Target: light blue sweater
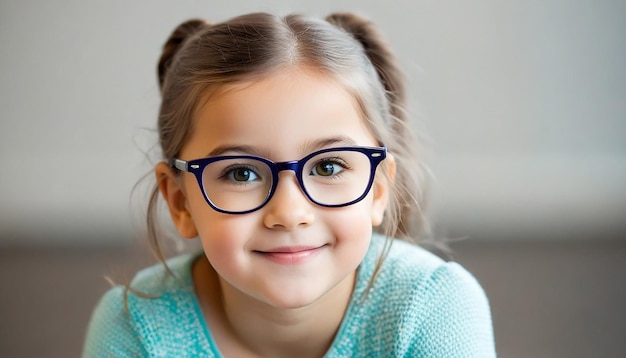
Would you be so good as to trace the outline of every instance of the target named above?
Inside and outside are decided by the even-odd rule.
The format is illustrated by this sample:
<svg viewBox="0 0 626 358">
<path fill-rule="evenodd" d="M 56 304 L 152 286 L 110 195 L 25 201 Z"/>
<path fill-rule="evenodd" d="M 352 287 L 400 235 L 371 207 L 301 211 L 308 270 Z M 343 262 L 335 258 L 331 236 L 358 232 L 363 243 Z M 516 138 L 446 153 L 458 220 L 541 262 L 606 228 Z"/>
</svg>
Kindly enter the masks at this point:
<svg viewBox="0 0 626 358">
<path fill-rule="evenodd" d="M 384 237 L 374 236 L 369 250 L 359 269 L 354 293 L 338 333 L 325 357 L 496 357 L 490 311 L 486 296 L 474 277 L 456 263 L 447 263 L 425 250 L 401 241 L 395 241 L 372 288 L 362 300 L 362 296 L 368 285 L 384 243 Z M 168 265 L 177 278 L 167 275 L 162 265 L 153 266 L 138 273 L 131 285 L 132 289 L 156 297 L 144 299 L 128 291 L 125 310 L 124 287 L 113 288 L 99 302 L 89 326 L 83 357 L 222 357 L 200 310 L 191 276 L 191 264 L 198 255 L 185 255 L 169 260 Z"/>
</svg>

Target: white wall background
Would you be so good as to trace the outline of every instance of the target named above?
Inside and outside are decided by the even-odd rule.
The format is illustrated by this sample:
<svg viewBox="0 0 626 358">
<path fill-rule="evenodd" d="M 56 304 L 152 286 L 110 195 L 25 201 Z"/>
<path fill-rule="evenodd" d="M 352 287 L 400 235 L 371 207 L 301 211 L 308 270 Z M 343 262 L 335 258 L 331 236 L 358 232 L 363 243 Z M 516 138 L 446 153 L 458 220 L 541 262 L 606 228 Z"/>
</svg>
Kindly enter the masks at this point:
<svg viewBox="0 0 626 358">
<path fill-rule="evenodd" d="M 450 234 L 492 239 L 549 239 L 621 237 L 626 231 L 626 4 L 622 0 L 483 1 L 286 1 L 120 1 L 38 0 L 22 1 L 1 0 L 0 7 L 0 239 L 2 243 L 87 244 L 127 241 L 134 237 L 141 205 L 130 203 L 133 184 L 152 167 L 145 155 L 156 141 L 154 126 L 159 101 L 155 67 L 162 43 L 177 24 L 193 16 L 218 21 L 249 11 L 296 12 L 322 16 L 336 10 L 350 10 L 362 13 L 377 23 L 400 57 L 411 84 L 413 112 L 419 112 L 431 143 L 426 157 L 438 180 L 433 187 L 433 220 Z M 133 202 L 142 203 L 146 198 L 137 194 Z"/>
</svg>

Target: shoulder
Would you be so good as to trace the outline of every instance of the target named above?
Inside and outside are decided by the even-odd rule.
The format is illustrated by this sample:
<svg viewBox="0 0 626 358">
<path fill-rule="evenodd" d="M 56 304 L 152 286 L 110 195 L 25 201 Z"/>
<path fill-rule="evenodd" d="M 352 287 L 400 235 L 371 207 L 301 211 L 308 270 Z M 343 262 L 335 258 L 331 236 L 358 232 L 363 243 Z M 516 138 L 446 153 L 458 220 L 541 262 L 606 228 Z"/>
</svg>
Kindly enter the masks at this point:
<svg viewBox="0 0 626 358">
<path fill-rule="evenodd" d="M 160 264 L 144 269 L 137 274 L 128 287 L 116 287 L 107 292 L 99 302 L 90 321 L 83 355 L 87 357 L 110 356 L 138 356 L 170 354 L 182 357 L 181 352 L 205 353 L 208 348 L 204 326 L 199 318 L 191 276 L 191 265 L 196 255 L 183 255 L 167 261 L 167 266 Z M 176 342 L 171 339 L 178 336 Z"/>
<path fill-rule="evenodd" d="M 458 263 L 454 262 L 447 262 L 434 254 L 418 246 L 402 241 L 395 241 L 392 245 L 380 268 L 380 272 L 375 282 L 377 286 L 404 299 L 409 297 L 413 300 L 426 300 L 433 299 L 436 292 L 447 293 L 447 299 L 457 299 L 461 300 L 470 298 L 486 301 L 486 297 L 482 288 L 474 276 Z"/>
<path fill-rule="evenodd" d="M 477 294 L 484 298 L 484 293 L 474 276 L 459 264 L 454 262 L 447 262 L 434 254 L 414 244 L 394 239 L 390 248 L 380 264 L 373 287 L 373 291 L 385 291 L 394 295 L 427 298 L 436 290 L 468 292 L 472 295 Z M 363 272 L 361 280 L 370 279 L 379 264 L 379 260 L 384 250 L 385 238 L 375 236 L 367 256 L 362 265 Z"/>
<path fill-rule="evenodd" d="M 392 356 L 438 356 L 489 357 L 495 355 L 490 310 L 486 295 L 474 276 L 457 263 L 447 262 L 422 248 L 402 241 L 395 241 L 379 268 L 378 274 L 368 292 L 367 288 L 384 246 L 384 239 L 375 237 L 373 241 L 371 251 L 364 261 L 357 286 L 364 292 L 363 300 L 355 302 L 351 315 L 352 324 L 362 327 L 360 334 L 362 341 L 361 346 L 387 347 Z"/>
<path fill-rule="evenodd" d="M 144 356 L 145 354 L 138 335 L 131 321 L 126 304 L 126 287 L 118 286 L 105 293 L 98 303 L 93 313 L 88 326 L 85 342 L 83 349 L 83 357 L 124 356 Z"/>
<path fill-rule="evenodd" d="M 406 307 L 405 316 L 411 317 L 403 336 L 407 351 L 414 355 L 426 355 L 464 357 L 495 357 L 495 347 L 490 308 L 486 294 L 474 276 L 457 263 L 447 262 L 441 264 L 434 268 L 419 282 L 414 282 L 411 305 Z"/>
<path fill-rule="evenodd" d="M 403 241 L 389 239 L 375 235 L 372 240 L 370 249 L 361 266 L 360 281 L 370 281 L 372 276 L 376 275 L 375 283 L 372 291 L 386 291 L 390 290 L 397 295 L 409 295 L 413 297 L 415 294 L 414 290 L 428 285 L 429 280 L 436 271 L 441 270 L 445 271 L 452 270 L 454 274 L 467 275 L 465 278 L 470 280 L 474 279 L 465 270 L 456 264 L 446 262 L 434 254 L 416 245 Z M 387 252 L 386 245 L 390 245 Z"/>
</svg>

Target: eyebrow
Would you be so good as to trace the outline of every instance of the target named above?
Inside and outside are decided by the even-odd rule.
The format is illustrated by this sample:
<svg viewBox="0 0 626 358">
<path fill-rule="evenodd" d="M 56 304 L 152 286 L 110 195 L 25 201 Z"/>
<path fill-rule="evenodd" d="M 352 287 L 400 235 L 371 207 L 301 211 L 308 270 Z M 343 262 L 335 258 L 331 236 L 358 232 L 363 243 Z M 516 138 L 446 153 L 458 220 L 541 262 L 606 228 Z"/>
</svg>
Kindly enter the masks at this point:
<svg viewBox="0 0 626 358">
<path fill-rule="evenodd" d="M 252 146 L 246 145 L 232 145 L 226 144 L 228 145 L 222 145 L 215 148 L 208 153 L 207 153 L 206 157 L 211 157 L 223 155 L 224 153 L 231 152 L 238 152 L 252 155 L 261 156 L 259 150 Z"/>
<path fill-rule="evenodd" d="M 357 144 L 355 140 L 346 136 L 336 136 L 334 137 L 324 138 L 313 141 L 306 141 L 301 147 L 302 152 L 308 153 L 325 148 L 338 145 L 343 146 L 356 146 Z M 222 155 L 229 152 L 234 152 L 263 157 L 268 157 L 263 152 L 254 146 L 244 145 L 235 145 L 227 144 L 216 147 L 207 154 L 206 157 L 213 157 Z"/>
<path fill-rule="evenodd" d="M 349 137 L 345 136 L 336 136 L 334 137 L 324 138 L 317 140 L 305 143 L 302 147 L 304 152 L 312 152 L 320 149 L 337 145 L 346 146 L 356 146 L 357 144 L 355 140 Z"/>
</svg>

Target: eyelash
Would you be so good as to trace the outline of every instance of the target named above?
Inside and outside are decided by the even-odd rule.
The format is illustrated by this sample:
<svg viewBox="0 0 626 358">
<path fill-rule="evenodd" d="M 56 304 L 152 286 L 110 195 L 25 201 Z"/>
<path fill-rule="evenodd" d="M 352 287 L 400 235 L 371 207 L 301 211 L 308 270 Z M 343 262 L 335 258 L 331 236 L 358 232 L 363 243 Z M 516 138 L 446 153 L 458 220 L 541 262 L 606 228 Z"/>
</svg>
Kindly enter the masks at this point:
<svg viewBox="0 0 626 358">
<path fill-rule="evenodd" d="M 237 185 L 245 185 L 251 182 L 246 181 L 242 182 L 242 181 L 233 180 L 232 176 L 235 171 L 243 169 L 248 170 L 254 174 L 258 178 L 262 179 L 255 167 L 249 165 L 239 164 L 234 164 L 229 166 L 222 171 L 218 177 L 219 180 L 234 183 Z"/>
<path fill-rule="evenodd" d="M 345 170 L 350 170 L 351 168 L 346 162 L 342 160 L 338 157 L 333 157 L 329 158 L 325 158 L 317 160 L 316 162 L 311 165 L 311 171 L 315 168 L 320 164 L 325 163 L 329 163 L 331 164 L 340 166 L 343 170 L 336 174 L 333 174 L 332 177 L 335 177 L 339 175 Z"/>
</svg>

